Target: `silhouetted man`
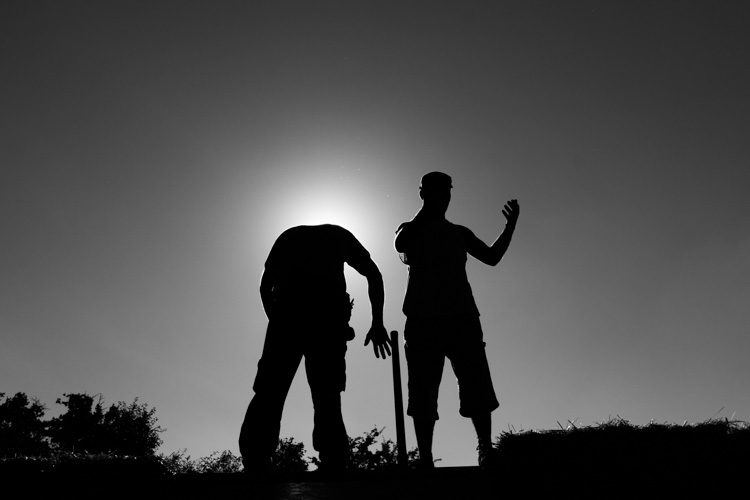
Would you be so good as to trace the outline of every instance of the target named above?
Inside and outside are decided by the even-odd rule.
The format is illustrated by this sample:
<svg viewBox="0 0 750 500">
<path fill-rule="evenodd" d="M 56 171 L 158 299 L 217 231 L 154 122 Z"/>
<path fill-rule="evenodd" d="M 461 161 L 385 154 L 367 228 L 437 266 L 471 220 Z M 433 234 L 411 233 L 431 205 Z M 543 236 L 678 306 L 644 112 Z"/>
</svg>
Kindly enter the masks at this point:
<svg viewBox="0 0 750 500">
<path fill-rule="evenodd" d="M 240 451 L 246 472 L 257 473 L 267 470 L 278 443 L 283 406 L 296 371 L 303 357 L 314 406 L 313 446 L 319 453 L 322 468 L 337 470 L 344 469 L 348 450 L 348 438 L 341 412 L 341 394 L 346 384 L 345 357 L 347 342 L 355 337 L 349 325 L 352 304 L 346 291 L 344 262 L 367 278 L 372 312 L 372 323 L 364 345 L 372 342 L 375 355 L 385 359 L 390 353 L 389 338 L 383 323 L 384 289 L 381 273 L 367 251 L 347 229 L 333 225 L 293 227 L 282 233 L 274 244 L 266 261 L 260 285 L 260 294 L 264 310 L 269 320 L 264 346 L 253 388 L 255 393 L 248 407 L 239 438 Z"/>
<path fill-rule="evenodd" d="M 483 263 L 493 266 L 499 263 L 509 246 L 519 213 L 517 200 L 509 200 L 502 211 L 507 221 L 504 231 L 491 246 L 486 245 L 467 228 L 447 221 L 445 215 L 451 198 L 452 178 L 441 172 L 430 172 L 421 178 L 420 193 L 424 205 L 413 219 L 400 225 L 397 231 L 395 246 L 405 264 L 409 265 L 409 275 L 403 310 L 407 318 L 404 333 L 408 375 L 408 413 L 413 419 L 422 468 L 433 468 L 432 445 L 435 423 L 438 418 L 438 394 L 445 358 L 449 358 L 458 382 L 460 414 L 471 419 L 477 433 L 479 466 L 486 466 L 492 450 L 491 435 L 491 413 L 499 406 L 492 383 L 478 312 L 467 277 L 465 266 L 468 254 Z"/>
</svg>

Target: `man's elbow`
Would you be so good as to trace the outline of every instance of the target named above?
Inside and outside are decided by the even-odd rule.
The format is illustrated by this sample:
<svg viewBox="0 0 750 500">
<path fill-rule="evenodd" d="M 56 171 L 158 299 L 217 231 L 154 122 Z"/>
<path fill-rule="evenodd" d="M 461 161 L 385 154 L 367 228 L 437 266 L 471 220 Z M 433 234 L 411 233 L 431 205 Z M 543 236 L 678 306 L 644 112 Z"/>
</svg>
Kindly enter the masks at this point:
<svg viewBox="0 0 750 500">
<path fill-rule="evenodd" d="M 382 274 L 377 266 L 373 261 L 371 264 L 367 266 L 366 272 L 364 274 L 365 278 L 367 279 L 369 284 L 375 284 L 380 283 L 382 287 L 383 279 Z"/>
<path fill-rule="evenodd" d="M 484 258 L 480 260 L 487 265 L 494 267 L 498 265 L 502 259 L 503 255 L 494 254 L 490 253 L 490 254 L 484 256 Z"/>
<path fill-rule="evenodd" d="M 377 283 L 383 283 L 383 279 L 382 274 L 377 266 L 373 266 L 373 268 L 370 272 L 367 277 L 367 279 Z"/>
<path fill-rule="evenodd" d="M 488 257 L 481 259 L 477 259 L 481 262 L 486 265 L 493 267 L 497 266 L 501 259 L 493 257 Z"/>
</svg>

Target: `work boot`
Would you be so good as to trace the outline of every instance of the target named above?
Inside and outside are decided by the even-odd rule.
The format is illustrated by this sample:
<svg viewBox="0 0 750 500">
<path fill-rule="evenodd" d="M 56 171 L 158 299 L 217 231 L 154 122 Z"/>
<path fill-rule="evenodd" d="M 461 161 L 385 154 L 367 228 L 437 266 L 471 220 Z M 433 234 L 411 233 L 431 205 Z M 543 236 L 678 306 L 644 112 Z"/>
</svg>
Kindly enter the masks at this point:
<svg viewBox="0 0 750 500">
<path fill-rule="evenodd" d="M 434 461 L 432 457 L 419 457 L 411 464 L 411 468 L 416 471 L 427 471 L 434 470 L 435 466 Z"/>
<path fill-rule="evenodd" d="M 247 477 L 254 480 L 266 478 L 271 469 L 271 458 L 246 457 L 242 457 L 243 467 L 243 471 L 246 476 Z"/>
<path fill-rule="evenodd" d="M 320 461 L 317 470 L 321 473 L 327 475 L 338 475 L 344 473 L 347 468 L 347 459 L 346 455 L 339 453 L 327 453 L 321 452 L 319 455 Z"/>
<path fill-rule="evenodd" d="M 478 457 L 478 463 L 479 467 L 486 470 L 495 467 L 497 464 L 499 456 L 498 455 L 498 450 L 490 444 L 480 445 L 477 447 Z"/>
</svg>

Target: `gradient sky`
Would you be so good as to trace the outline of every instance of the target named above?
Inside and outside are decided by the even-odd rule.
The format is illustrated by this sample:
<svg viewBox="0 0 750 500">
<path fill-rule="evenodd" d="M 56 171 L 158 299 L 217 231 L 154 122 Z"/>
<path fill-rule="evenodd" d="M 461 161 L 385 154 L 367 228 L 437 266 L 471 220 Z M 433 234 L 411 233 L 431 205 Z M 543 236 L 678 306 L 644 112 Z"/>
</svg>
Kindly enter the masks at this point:
<svg viewBox="0 0 750 500">
<path fill-rule="evenodd" d="M 103 393 L 107 403 L 138 399 L 156 408 L 166 453 L 185 448 L 193 458 L 226 449 L 234 451 L 267 326 L 257 291 L 263 264 L 275 238 L 288 226 L 324 222 L 341 223 L 357 236 L 380 266 L 386 283 L 386 328 L 403 331 L 402 301 L 407 271 L 392 247 L 395 228 L 419 210 L 418 181 L 423 173 L 437 169 L 453 175 L 453 199 L 447 215 L 490 244 L 504 227 L 503 203 L 517 197 L 522 208 L 517 230 L 505 259 L 494 269 L 470 260 L 467 268 L 482 318 L 500 408 L 493 415 L 493 431 L 555 428 L 572 420 L 584 426 L 619 416 L 634 423 L 700 421 L 714 416 L 750 420 L 750 195 L 750 66 L 747 58 L 749 10 L 746 2 L 596 2 L 592 1 L 466 2 L 39 2 L 13 1 L 0 4 L 0 392 L 38 397 L 57 415 L 55 399 L 69 392 Z M 391 367 L 362 346 L 370 319 L 365 279 L 348 270 L 357 337 L 349 346 L 343 410 L 352 437 L 378 426 L 395 439 Z M 453 372 L 445 367 L 434 450 L 442 466 L 476 464 L 472 423 L 458 415 Z M 311 456 L 312 407 L 304 373 L 299 371 L 287 401 L 281 434 L 304 442 Z M 407 420 L 407 446 L 417 445 Z"/>
</svg>

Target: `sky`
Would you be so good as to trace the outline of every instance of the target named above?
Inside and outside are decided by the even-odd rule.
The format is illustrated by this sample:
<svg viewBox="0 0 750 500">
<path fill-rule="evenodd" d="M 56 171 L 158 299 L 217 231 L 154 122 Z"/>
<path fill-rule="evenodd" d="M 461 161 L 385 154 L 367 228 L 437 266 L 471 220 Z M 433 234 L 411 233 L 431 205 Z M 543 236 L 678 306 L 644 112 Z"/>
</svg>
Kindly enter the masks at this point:
<svg viewBox="0 0 750 500">
<path fill-rule="evenodd" d="M 156 409 L 165 454 L 184 449 L 195 459 L 223 449 L 238 453 L 237 440 L 268 324 L 257 292 L 264 261 L 277 235 L 298 224 L 336 223 L 350 229 L 369 251 L 385 277 L 385 328 L 403 333 L 402 301 L 408 272 L 393 248 L 394 230 L 418 211 L 420 175 L 437 169 L 453 176 L 453 198 L 447 216 L 490 244 L 504 228 L 503 204 L 518 198 L 521 214 L 510 248 L 497 268 L 470 259 L 466 267 L 480 313 L 499 407 L 493 414 L 493 433 L 594 424 L 620 416 L 634 424 L 698 422 L 715 417 L 750 421 L 750 217 L 750 141 L 750 66 L 747 58 L 749 10 L 745 2 L 643 1 L 413 2 L 196 2 L 2 1 L 0 24 L 0 392 L 40 398 L 52 417 L 63 409 L 54 402 L 65 393 L 102 394 L 107 404 L 138 399 Z M 358 336 L 349 344 L 343 414 L 351 437 L 383 426 L 386 438 L 396 437 L 391 365 L 362 345 L 371 319 L 365 279 L 349 268 L 345 275 L 355 304 L 352 324 Z M 459 416 L 455 378 L 448 364 L 444 370 L 434 448 L 438 466 L 476 465 L 476 441 L 470 421 Z M 280 434 L 303 442 L 312 457 L 312 405 L 303 370 L 298 371 L 287 400 Z M 407 448 L 416 447 L 411 421 L 406 419 Z"/>
</svg>

